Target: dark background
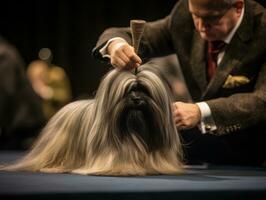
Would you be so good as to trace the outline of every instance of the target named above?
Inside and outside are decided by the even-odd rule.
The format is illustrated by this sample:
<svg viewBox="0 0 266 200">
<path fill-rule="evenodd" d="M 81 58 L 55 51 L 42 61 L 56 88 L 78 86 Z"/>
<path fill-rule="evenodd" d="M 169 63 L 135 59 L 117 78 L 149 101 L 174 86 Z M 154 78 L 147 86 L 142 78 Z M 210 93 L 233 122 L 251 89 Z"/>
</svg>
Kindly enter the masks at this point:
<svg viewBox="0 0 266 200">
<path fill-rule="evenodd" d="M 108 67 L 95 60 L 91 57 L 91 52 L 100 34 L 107 28 L 113 26 L 128 26 L 130 19 L 137 18 L 149 21 L 158 19 L 167 15 L 177 0 L 99 0 L 95 1 L 91 0 L 48 0 L 44 1 L 36 0 L 10 0 L 6 1 L 1 1 L 0 20 L 0 34 L 14 45 L 18 49 L 25 61 L 25 68 L 32 60 L 37 59 L 38 51 L 42 48 L 47 47 L 51 49 L 54 56 L 53 63 L 60 66 L 64 67 L 71 81 L 73 93 L 75 99 L 85 95 L 92 95 L 96 89 L 101 78 L 109 69 Z M 265 1 L 260 0 L 261 3 L 265 5 Z"/>
</svg>

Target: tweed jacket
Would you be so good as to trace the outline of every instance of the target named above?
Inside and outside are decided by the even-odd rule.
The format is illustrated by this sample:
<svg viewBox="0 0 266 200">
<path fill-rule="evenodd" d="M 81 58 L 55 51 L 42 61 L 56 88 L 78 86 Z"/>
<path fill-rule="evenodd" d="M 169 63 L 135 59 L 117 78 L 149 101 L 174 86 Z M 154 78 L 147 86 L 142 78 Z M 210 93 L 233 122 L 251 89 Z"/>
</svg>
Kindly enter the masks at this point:
<svg viewBox="0 0 266 200">
<path fill-rule="evenodd" d="M 166 55 L 173 53 L 177 55 L 180 63 L 184 78 L 194 102 L 204 101 L 209 105 L 216 125 L 218 129 L 212 134 L 223 135 L 249 129 L 263 129 L 266 135 L 265 129 L 266 119 L 266 9 L 254 1 L 250 0 L 245 0 L 245 11 L 243 20 L 239 28 L 225 51 L 225 55 L 219 66 L 213 79 L 208 83 L 206 77 L 206 42 L 203 40 L 195 29 L 191 14 L 189 13 L 187 0 L 179 0 L 170 14 L 163 19 L 148 23 L 145 30 L 140 49 L 140 54 L 142 58 L 147 58 Z M 101 36 L 93 52 L 94 57 L 101 60 L 104 59 L 99 51 L 111 37 L 121 37 L 131 44 L 131 36 L 129 28 L 109 28 Z M 245 80 L 238 82 L 234 79 L 240 77 Z M 226 85 L 229 79 L 233 84 Z"/>
</svg>

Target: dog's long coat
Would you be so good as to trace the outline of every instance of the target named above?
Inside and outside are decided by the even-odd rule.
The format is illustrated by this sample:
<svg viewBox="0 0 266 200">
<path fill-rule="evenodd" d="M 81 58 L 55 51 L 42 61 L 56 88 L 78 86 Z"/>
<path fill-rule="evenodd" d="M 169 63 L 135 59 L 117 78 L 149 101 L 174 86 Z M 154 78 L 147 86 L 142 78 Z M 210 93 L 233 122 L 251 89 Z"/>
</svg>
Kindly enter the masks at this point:
<svg viewBox="0 0 266 200">
<path fill-rule="evenodd" d="M 156 73 L 140 68 L 140 72 L 136 75 L 128 71 L 120 71 L 114 70 L 107 74 L 101 83 L 97 92 L 95 99 L 78 101 L 71 103 L 63 108 L 51 119 L 43 130 L 38 140 L 31 151 L 21 160 L 14 164 L 5 167 L 6 170 L 15 170 L 38 171 L 56 173 L 63 173 L 63 172 L 84 174 L 107 175 L 119 175 L 123 176 L 134 175 L 161 174 L 177 174 L 182 172 L 182 153 L 180 140 L 172 118 L 170 91 L 168 87 L 162 81 Z"/>
</svg>

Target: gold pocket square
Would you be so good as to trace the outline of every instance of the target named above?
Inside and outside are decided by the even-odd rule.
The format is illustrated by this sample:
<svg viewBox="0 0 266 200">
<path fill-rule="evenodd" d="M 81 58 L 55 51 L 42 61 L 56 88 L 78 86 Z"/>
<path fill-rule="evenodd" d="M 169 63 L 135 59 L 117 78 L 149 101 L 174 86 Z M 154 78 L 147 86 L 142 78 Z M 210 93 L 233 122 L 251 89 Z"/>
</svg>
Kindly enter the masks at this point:
<svg viewBox="0 0 266 200">
<path fill-rule="evenodd" d="M 235 76 L 229 75 L 223 86 L 223 88 L 224 88 L 228 89 L 233 88 L 246 84 L 250 82 L 250 79 L 246 78 L 248 77 L 242 76 Z"/>
</svg>

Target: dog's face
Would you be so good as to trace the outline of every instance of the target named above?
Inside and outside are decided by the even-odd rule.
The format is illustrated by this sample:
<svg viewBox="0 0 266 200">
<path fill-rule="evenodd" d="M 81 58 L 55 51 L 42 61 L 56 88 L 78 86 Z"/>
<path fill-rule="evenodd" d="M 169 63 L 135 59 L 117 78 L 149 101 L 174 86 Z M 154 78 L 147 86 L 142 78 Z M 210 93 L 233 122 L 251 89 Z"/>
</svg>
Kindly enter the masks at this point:
<svg viewBox="0 0 266 200">
<path fill-rule="evenodd" d="M 136 81 L 131 84 L 130 84 L 126 90 L 124 97 L 123 97 L 125 102 L 124 102 L 128 108 L 128 109 L 137 110 L 142 110 L 148 107 L 148 101 L 152 101 L 151 95 L 150 95 L 148 90 L 138 81 Z"/>
<path fill-rule="evenodd" d="M 169 127 L 172 128 L 172 121 L 171 102 L 169 96 L 169 90 L 156 74 L 155 74 L 146 70 L 136 75 L 129 72 L 115 72 L 105 79 L 109 83 L 105 85 L 105 90 L 106 96 L 102 98 L 102 105 L 104 105 L 104 112 L 106 112 L 106 117 L 104 120 L 108 121 L 108 125 L 112 131 L 111 132 L 116 134 L 120 141 L 122 143 L 130 138 L 137 137 L 149 151 L 154 151 L 170 143 L 168 133 Z"/>
<path fill-rule="evenodd" d="M 156 115 L 161 112 L 152 97 L 147 90 L 141 83 L 136 81 L 129 86 L 122 100 L 117 106 L 122 108 L 120 115 L 118 118 L 118 128 L 120 129 L 119 133 L 122 133 L 121 138 L 127 137 L 131 134 L 133 134 L 143 141 L 147 146 L 148 150 L 152 151 L 159 147 L 162 139 L 160 134 L 157 133 L 161 132 L 160 127 L 157 123 L 160 123 L 160 121 Z"/>
</svg>

